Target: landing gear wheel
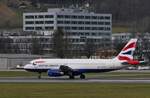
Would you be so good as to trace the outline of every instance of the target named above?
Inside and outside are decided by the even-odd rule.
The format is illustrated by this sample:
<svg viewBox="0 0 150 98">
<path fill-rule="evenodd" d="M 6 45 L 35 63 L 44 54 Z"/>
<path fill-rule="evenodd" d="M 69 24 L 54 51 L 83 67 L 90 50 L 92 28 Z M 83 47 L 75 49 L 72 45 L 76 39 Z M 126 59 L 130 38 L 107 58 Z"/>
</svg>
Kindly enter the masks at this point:
<svg viewBox="0 0 150 98">
<path fill-rule="evenodd" d="M 41 79 L 41 72 L 39 72 L 38 79 Z"/>
<path fill-rule="evenodd" d="M 73 79 L 76 78 L 72 75 L 73 76 L 69 76 L 69 79 Z"/>
<path fill-rule="evenodd" d="M 69 72 L 68 75 L 69 75 L 69 79 L 74 79 L 75 77 L 72 72 Z"/>
<path fill-rule="evenodd" d="M 81 74 L 80 77 L 80 79 L 85 79 L 85 75 L 83 74 Z"/>
</svg>

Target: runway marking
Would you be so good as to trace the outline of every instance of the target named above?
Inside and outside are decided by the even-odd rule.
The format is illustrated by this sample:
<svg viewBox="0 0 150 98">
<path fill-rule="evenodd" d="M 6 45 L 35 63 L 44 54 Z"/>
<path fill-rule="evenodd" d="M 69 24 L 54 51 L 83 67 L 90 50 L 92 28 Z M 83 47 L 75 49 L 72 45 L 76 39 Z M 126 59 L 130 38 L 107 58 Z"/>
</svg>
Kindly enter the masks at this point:
<svg viewBox="0 0 150 98">
<path fill-rule="evenodd" d="M 99 82 L 103 83 L 101 82 L 106 83 L 150 83 L 150 80 L 142 79 L 143 80 L 139 79 L 141 80 L 137 79 L 129 79 L 131 80 L 123 79 L 116 79 L 104 80 L 106 79 L 101 80 L 95 79 L 91 79 L 93 80 L 89 80 L 87 81 L 94 82 Z"/>
<path fill-rule="evenodd" d="M 0 83 L 150 83 L 150 79 L 94 79 L 94 78 L 92 79 L 88 79 L 82 80 L 78 78 L 78 79 L 71 80 L 67 78 L 48 78 L 38 79 L 34 77 L 35 78 L 31 77 L 30 78 L 24 77 L 20 78 L 22 77 L 12 77 L 14 78 L 10 77 L 12 78 L 6 77 L 8 78 L 4 77 L 2 78 L 1 76 L 0 81 Z"/>
</svg>

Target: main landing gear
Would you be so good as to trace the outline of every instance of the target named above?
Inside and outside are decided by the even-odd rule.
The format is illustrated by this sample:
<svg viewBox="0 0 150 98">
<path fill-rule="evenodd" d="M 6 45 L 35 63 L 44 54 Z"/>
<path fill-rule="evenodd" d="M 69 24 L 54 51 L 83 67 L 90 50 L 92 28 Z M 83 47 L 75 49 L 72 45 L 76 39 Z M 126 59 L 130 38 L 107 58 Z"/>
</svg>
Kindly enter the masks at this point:
<svg viewBox="0 0 150 98">
<path fill-rule="evenodd" d="M 75 79 L 75 78 L 74 74 L 73 76 L 69 76 L 69 79 Z"/>
<path fill-rule="evenodd" d="M 73 75 L 69 75 L 69 79 L 75 79 L 75 76 Z M 85 79 L 85 75 L 83 74 L 81 74 L 80 77 L 80 79 Z"/>
<path fill-rule="evenodd" d="M 69 76 L 69 79 L 74 79 L 75 77 L 72 72 L 68 72 Z"/>
<path fill-rule="evenodd" d="M 83 74 L 81 74 L 80 77 L 80 79 L 85 79 L 85 75 Z"/>
<path fill-rule="evenodd" d="M 67 66 L 63 65 L 61 65 L 59 69 L 61 69 L 59 70 L 65 74 L 63 75 L 68 75 L 69 77 L 69 79 L 74 79 L 75 77 L 75 73 L 73 69 Z M 85 75 L 82 73 L 76 75 L 80 75 L 80 79 L 85 79 Z"/>
</svg>

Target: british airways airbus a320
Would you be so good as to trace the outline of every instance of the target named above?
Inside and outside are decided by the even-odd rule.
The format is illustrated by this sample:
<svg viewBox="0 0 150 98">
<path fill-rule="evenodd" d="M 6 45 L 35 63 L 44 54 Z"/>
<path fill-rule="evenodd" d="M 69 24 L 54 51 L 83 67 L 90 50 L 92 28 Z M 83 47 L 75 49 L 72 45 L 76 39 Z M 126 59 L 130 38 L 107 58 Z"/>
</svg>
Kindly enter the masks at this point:
<svg viewBox="0 0 150 98">
<path fill-rule="evenodd" d="M 137 39 L 131 39 L 125 46 L 119 54 L 115 58 L 111 59 L 36 59 L 31 61 L 30 64 L 25 65 L 24 68 L 25 70 L 34 72 L 38 72 L 39 74 L 39 78 L 41 77 L 41 73 L 43 72 L 47 72 L 49 77 L 57 77 L 66 75 L 69 76 L 70 79 L 74 79 L 76 75 L 77 76 L 80 76 L 81 79 L 85 79 L 85 77 L 84 73 L 92 73 L 107 72 L 121 69 L 129 66 L 130 65 L 136 65 L 141 63 L 140 61 L 134 60 L 133 59 L 133 53 L 136 47 L 136 45 Z"/>
</svg>

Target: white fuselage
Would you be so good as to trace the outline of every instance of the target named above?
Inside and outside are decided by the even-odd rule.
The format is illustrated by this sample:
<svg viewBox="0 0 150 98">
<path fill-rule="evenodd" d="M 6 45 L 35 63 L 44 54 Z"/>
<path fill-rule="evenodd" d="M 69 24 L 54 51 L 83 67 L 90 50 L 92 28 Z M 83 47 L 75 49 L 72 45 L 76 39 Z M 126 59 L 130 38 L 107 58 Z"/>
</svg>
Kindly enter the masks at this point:
<svg viewBox="0 0 150 98">
<path fill-rule="evenodd" d="M 38 59 L 31 61 L 30 64 L 27 65 L 23 68 L 28 69 L 36 69 L 36 70 L 40 69 L 38 70 L 42 69 L 40 70 L 45 69 L 59 69 L 60 66 L 63 65 L 70 67 L 70 68 L 75 70 L 84 69 L 99 70 L 108 69 L 112 70 L 111 69 L 115 70 L 120 69 L 126 66 L 124 65 L 122 65 L 120 61 L 115 59 Z"/>
</svg>

